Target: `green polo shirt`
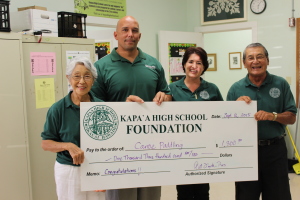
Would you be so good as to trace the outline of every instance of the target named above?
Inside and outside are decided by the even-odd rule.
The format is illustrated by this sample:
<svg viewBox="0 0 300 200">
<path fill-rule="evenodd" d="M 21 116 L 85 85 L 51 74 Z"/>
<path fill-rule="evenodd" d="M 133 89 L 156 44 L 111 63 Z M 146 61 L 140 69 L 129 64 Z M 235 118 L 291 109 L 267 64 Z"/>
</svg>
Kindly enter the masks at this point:
<svg viewBox="0 0 300 200">
<path fill-rule="evenodd" d="M 69 94 L 62 99 L 52 105 L 47 112 L 46 121 L 44 125 L 44 130 L 41 134 L 42 140 L 52 140 L 58 142 L 69 142 L 73 143 L 79 147 L 80 147 L 80 107 L 74 104 L 71 100 L 71 96 L 72 90 Z M 73 164 L 72 158 L 68 151 L 57 152 L 56 160 L 60 163 L 69 165 L 78 166 Z M 101 100 L 96 98 L 91 96 L 91 102 L 104 102 Z"/>
<path fill-rule="evenodd" d="M 193 92 L 191 92 L 184 82 L 185 77 L 183 77 L 183 78 L 177 81 L 170 84 L 169 86 L 172 94 L 173 100 L 174 101 L 223 101 L 223 99 L 221 94 L 218 88 L 215 84 L 208 82 L 201 78 L 201 83 L 199 88 L 198 88 Z"/>
<path fill-rule="evenodd" d="M 125 101 L 129 95 L 136 95 L 140 97 L 145 101 L 152 101 L 158 91 L 160 91 L 165 93 L 170 95 L 170 91 L 166 82 L 165 77 L 164 71 L 160 63 L 153 57 L 143 52 L 138 47 L 139 53 L 133 63 L 122 57 L 117 53 L 115 48 L 110 54 L 102 58 L 95 63 L 96 68 L 98 73 L 98 77 L 93 86 L 91 92 L 97 97 L 106 101 Z"/>
<path fill-rule="evenodd" d="M 270 74 L 268 71 L 266 78 L 260 87 L 258 87 L 250 82 L 248 75 L 244 78 L 237 82 L 233 84 L 228 92 L 227 97 L 227 101 L 234 101 L 241 96 L 249 96 L 253 100 L 257 100 L 257 111 L 262 110 L 269 112 L 274 112 L 281 113 L 287 111 L 289 111 L 296 114 L 297 111 L 294 98 L 291 91 L 288 83 L 281 77 Z M 285 125 L 278 122 L 270 121 L 258 121 L 258 139 L 270 139 L 282 135 L 285 131 Z"/>
</svg>

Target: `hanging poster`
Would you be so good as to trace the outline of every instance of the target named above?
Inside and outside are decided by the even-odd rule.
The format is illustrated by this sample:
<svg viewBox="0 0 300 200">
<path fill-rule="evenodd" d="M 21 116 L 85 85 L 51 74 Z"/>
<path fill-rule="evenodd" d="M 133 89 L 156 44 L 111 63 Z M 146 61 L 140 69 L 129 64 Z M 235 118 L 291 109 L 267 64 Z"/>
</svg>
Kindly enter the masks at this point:
<svg viewBox="0 0 300 200">
<path fill-rule="evenodd" d="M 42 79 L 36 79 L 34 80 L 35 84 L 36 105 L 36 109 L 43 108 L 49 108 L 54 102 L 55 104 L 55 91 L 54 82 L 54 78 L 44 78 Z"/>
<path fill-rule="evenodd" d="M 56 56 L 55 52 L 30 52 L 31 71 L 31 75 L 35 76 L 42 75 L 55 75 L 56 73 Z"/>
<path fill-rule="evenodd" d="M 107 0 L 74 0 L 74 4 L 75 8 L 74 9 L 76 13 L 79 13 L 86 14 L 89 16 L 101 17 L 106 18 L 119 19 L 125 16 L 126 16 L 126 0 L 113 0 L 115 1 Z"/>
<path fill-rule="evenodd" d="M 221 0 L 201 0 L 201 9 L 202 7 L 201 14 L 201 23 L 202 25 L 206 25 L 217 24 L 234 22 L 245 21 L 247 20 L 247 0 L 225 0 L 227 1 Z"/>
<path fill-rule="evenodd" d="M 178 43 L 169 43 L 169 62 L 170 80 L 172 82 L 174 82 L 178 80 L 185 75 L 182 65 L 182 58 L 184 54 L 186 49 L 190 47 L 196 47 L 196 44 Z"/>
<path fill-rule="evenodd" d="M 96 42 L 95 45 L 95 61 L 99 60 L 100 59 L 108 54 L 110 54 L 111 50 L 110 47 L 110 45 L 111 47 L 110 42 Z"/>
<path fill-rule="evenodd" d="M 68 65 L 71 61 L 73 59 L 76 57 L 79 57 L 84 56 L 88 58 L 90 58 L 90 52 L 88 51 L 66 51 L 66 62 L 67 60 L 66 66 L 68 66 Z"/>
</svg>

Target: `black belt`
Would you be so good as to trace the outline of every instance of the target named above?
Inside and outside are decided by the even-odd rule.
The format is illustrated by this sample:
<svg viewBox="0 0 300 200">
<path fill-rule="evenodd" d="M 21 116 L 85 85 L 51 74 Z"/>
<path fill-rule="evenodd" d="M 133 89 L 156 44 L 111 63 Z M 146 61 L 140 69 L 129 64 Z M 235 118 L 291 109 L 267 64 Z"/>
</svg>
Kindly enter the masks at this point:
<svg viewBox="0 0 300 200">
<path fill-rule="evenodd" d="M 258 145 L 261 146 L 267 146 L 277 143 L 275 142 L 283 138 L 285 136 L 283 135 L 270 139 L 266 140 L 258 140 Z"/>
</svg>

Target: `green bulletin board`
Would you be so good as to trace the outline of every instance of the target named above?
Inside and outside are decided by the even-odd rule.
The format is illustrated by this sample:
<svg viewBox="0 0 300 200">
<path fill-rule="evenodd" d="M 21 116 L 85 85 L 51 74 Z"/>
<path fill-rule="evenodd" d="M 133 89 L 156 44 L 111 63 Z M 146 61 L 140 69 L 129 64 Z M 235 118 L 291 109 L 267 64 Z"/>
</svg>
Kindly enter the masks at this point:
<svg viewBox="0 0 300 200">
<path fill-rule="evenodd" d="M 108 54 L 110 54 L 111 50 L 110 46 L 110 42 L 96 42 L 95 45 L 95 60 L 96 58 L 95 62 L 96 61 L 100 59 Z"/>
<path fill-rule="evenodd" d="M 119 19 L 125 16 L 126 16 L 126 0 L 74 0 L 75 12 L 78 13 L 86 14 L 89 16 L 101 17 L 106 18 Z"/>
<path fill-rule="evenodd" d="M 170 82 L 174 82 L 178 80 L 184 76 L 185 74 L 182 67 L 182 58 L 184 54 L 186 49 L 190 47 L 196 47 L 196 44 L 180 43 L 170 43 L 168 44 L 169 54 L 169 66 L 170 78 Z"/>
</svg>

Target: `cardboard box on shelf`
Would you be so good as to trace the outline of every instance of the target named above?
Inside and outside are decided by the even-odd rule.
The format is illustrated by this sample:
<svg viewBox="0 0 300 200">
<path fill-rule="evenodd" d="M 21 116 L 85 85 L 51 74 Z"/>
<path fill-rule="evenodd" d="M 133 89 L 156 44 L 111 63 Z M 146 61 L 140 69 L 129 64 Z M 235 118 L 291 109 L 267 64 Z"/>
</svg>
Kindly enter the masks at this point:
<svg viewBox="0 0 300 200">
<path fill-rule="evenodd" d="M 58 27 L 57 16 L 57 12 L 47 11 L 35 9 L 27 9 L 29 10 L 25 10 L 17 12 L 11 12 L 11 30 L 14 32 L 20 32 L 26 29 L 32 30 L 34 32 L 38 31 L 42 31 L 43 32 L 43 36 L 49 36 L 58 37 Z"/>
<path fill-rule="evenodd" d="M 47 8 L 46 7 L 36 6 L 27 6 L 29 7 L 24 7 L 18 8 L 18 11 L 21 11 L 31 9 L 35 9 L 47 11 Z"/>
</svg>

